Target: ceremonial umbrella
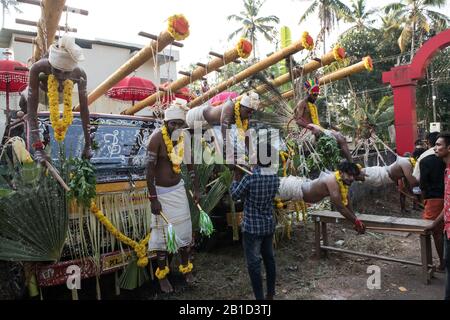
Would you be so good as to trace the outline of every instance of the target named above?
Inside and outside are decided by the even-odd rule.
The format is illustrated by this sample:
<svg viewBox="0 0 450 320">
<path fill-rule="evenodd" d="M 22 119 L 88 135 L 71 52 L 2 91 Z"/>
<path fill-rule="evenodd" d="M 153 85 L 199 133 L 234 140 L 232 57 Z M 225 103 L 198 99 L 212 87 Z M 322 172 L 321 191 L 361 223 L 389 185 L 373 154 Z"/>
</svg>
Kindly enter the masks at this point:
<svg viewBox="0 0 450 320">
<path fill-rule="evenodd" d="M 5 92 L 6 108 L 6 122 L 8 126 L 10 118 L 9 95 L 11 93 L 18 93 L 23 91 L 26 87 L 28 83 L 28 69 L 25 64 L 18 61 L 6 59 L 7 60 L 0 60 L 0 91 Z"/>
<path fill-rule="evenodd" d="M 210 99 L 209 103 L 213 106 L 221 105 L 222 104 L 229 99 L 233 99 L 239 96 L 238 93 L 234 92 L 225 91 L 218 94 L 217 95 Z"/>
<path fill-rule="evenodd" d="M 157 88 L 152 81 L 140 77 L 134 76 L 126 77 L 117 83 L 117 84 L 107 91 L 106 96 L 111 97 L 109 98 L 125 101 L 132 101 L 132 105 L 134 105 L 135 101 L 139 101 L 143 100 L 152 94 L 156 92 Z"/>
</svg>

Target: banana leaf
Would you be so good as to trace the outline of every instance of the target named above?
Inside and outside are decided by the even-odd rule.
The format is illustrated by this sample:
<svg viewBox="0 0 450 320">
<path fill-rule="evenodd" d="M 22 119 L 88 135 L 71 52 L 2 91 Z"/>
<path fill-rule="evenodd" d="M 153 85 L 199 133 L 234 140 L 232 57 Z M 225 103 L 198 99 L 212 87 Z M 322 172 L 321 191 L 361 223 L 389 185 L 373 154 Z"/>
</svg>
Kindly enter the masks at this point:
<svg viewBox="0 0 450 320">
<path fill-rule="evenodd" d="M 147 281 L 148 281 L 150 277 L 148 273 L 147 268 L 142 268 L 137 266 L 137 259 L 135 255 L 132 260 L 127 266 L 124 271 L 121 275 L 119 279 L 119 284 L 120 288 L 128 290 L 133 290 L 143 285 Z"/>
</svg>

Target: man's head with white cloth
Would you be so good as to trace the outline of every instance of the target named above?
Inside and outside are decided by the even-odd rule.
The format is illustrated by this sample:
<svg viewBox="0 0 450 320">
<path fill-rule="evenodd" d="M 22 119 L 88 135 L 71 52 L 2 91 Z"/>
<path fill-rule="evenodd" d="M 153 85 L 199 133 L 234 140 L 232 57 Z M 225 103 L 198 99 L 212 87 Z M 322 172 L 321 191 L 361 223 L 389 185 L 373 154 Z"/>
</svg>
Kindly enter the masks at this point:
<svg viewBox="0 0 450 320">
<path fill-rule="evenodd" d="M 258 110 L 260 102 L 259 96 L 258 94 L 254 92 L 250 92 L 243 95 L 240 101 L 240 115 L 242 119 L 249 119 L 253 113 L 254 111 Z"/>
<path fill-rule="evenodd" d="M 164 117 L 164 121 L 170 134 L 176 130 L 183 129 L 186 125 L 186 115 L 187 111 L 186 102 L 184 99 L 177 99 L 172 102 L 170 106 L 165 110 Z"/>
<path fill-rule="evenodd" d="M 50 46 L 48 60 L 52 68 L 52 72 L 57 78 L 62 79 L 67 79 L 73 71 L 74 69 L 78 67 L 78 63 L 84 60 L 83 50 L 75 43 L 75 40 L 72 36 L 64 35 L 59 39 L 58 43 L 53 44 Z"/>
</svg>

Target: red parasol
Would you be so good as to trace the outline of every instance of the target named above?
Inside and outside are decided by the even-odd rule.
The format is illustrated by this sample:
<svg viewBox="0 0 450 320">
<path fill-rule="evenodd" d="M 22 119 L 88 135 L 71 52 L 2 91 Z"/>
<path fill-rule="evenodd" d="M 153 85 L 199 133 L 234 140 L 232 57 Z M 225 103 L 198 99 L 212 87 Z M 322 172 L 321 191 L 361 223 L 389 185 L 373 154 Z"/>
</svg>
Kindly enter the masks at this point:
<svg viewBox="0 0 450 320">
<path fill-rule="evenodd" d="M 135 101 L 139 101 L 143 100 L 152 94 L 156 92 L 157 88 L 152 81 L 136 76 L 126 77 L 117 83 L 117 84 L 107 91 L 106 95 L 111 98 L 120 100 L 125 101 L 132 101 L 133 106 Z"/>
<path fill-rule="evenodd" d="M 213 106 L 217 106 L 222 104 L 229 99 L 234 99 L 239 96 L 239 94 L 235 92 L 230 92 L 226 91 L 221 93 L 220 93 L 210 99 L 209 103 Z"/>
<path fill-rule="evenodd" d="M 17 93 L 23 91 L 26 87 L 28 83 L 28 69 L 25 64 L 18 61 L 12 60 L 0 60 L 0 91 L 5 92 L 6 96 L 6 116 L 7 124 L 9 124 L 10 111 L 9 104 L 9 93 Z"/>
</svg>

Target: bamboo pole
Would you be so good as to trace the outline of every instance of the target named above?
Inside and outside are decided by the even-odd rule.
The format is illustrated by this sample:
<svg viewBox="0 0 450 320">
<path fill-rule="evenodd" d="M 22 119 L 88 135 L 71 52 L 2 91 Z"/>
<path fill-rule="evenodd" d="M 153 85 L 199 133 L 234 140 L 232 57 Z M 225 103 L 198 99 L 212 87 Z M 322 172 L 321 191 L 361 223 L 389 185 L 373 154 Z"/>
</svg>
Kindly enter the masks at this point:
<svg viewBox="0 0 450 320">
<path fill-rule="evenodd" d="M 153 58 L 155 54 L 159 52 L 175 40 L 182 40 L 189 35 L 189 26 L 187 20 L 181 16 L 173 16 L 169 18 L 169 25 L 173 19 L 179 21 L 168 26 L 168 30 L 162 32 L 159 36 L 157 41 L 152 41 L 146 46 L 139 51 L 131 58 L 120 67 L 98 86 L 88 95 L 88 106 L 104 94 L 112 87 L 125 77 L 129 75 L 139 67 L 149 60 Z M 74 110 L 77 111 L 81 110 L 79 104 Z M 184 30 L 178 30 L 179 26 L 187 28 Z M 183 37 L 178 38 L 174 33 L 174 32 Z"/>
<path fill-rule="evenodd" d="M 319 79 L 319 85 L 324 85 L 344 78 L 353 74 L 361 72 L 365 70 L 371 71 L 373 70 L 372 61 L 371 57 L 365 57 L 360 62 L 355 64 L 338 70 L 332 73 L 326 75 Z M 283 98 L 287 99 L 291 99 L 294 95 L 294 90 L 290 90 L 282 94 Z"/>
<path fill-rule="evenodd" d="M 41 5 L 42 10 L 40 19 L 38 23 L 38 28 L 36 40 L 37 45 L 36 46 L 33 55 L 33 61 L 35 62 L 41 59 L 43 55 L 47 52 L 49 47 L 53 43 L 60 19 L 65 6 L 65 0 L 42 0 Z"/>
<path fill-rule="evenodd" d="M 280 61 L 288 56 L 296 53 L 304 49 L 312 50 L 314 44 L 312 39 L 306 31 L 300 40 L 260 61 L 230 78 L 224 82 L 206 92 L 205 94 L 199 97 L 188 103 L 188 107 L 192 108 L 204 103 L 215 95 L 225 90 L 231 86 L 241 82 L 254 74 L 263 70 Z"/>
<path fill-rule="evenodd" d="M 212 60 L 205 66 L 200 66 L 195 69 L 190 76 L 185 76 L 171 83 L 166 89 L 165 91 L 174 92 L 197 80 L 201 79 L 210 72 L 214 71 L 227 64 L 234 61 L 240 57 L 245 59 L 251 52 L 251 43 L 244 39 L 246 45 L 241 45 L 241 40 L 236 47 L 224 53 L 223 58 L 216 58 Z M 123 111 L 122 114 L 128 115 L 132 115 L 148 106 L 154 105 L 158 100 L 164 96 L 165 92 L 159 91 L 152 95 Z M 249 52 L 238 48 L 238 46 L 245 48 L 250 48 Z"/>
<path fill-rule="evenodd" d="M 326 66 L 336 61 L 340 61 L 345 58 L 346 53 L 344 48 L 338 46 L 317 60 L 312 60 L 306 64 L 302 67 L 293 71 L 292 76 L 295 79 L 315 71 L 324 66 Z M 269 82 L 274 86 L 277 87 L 292 81 L 291 75 L 290 73 L 286 73 Z M 270 90 L 269 86 L 265 84 L 258 86 L 254 91 L 259 94 L 263 94 Z"/>
</svg>

